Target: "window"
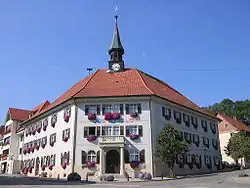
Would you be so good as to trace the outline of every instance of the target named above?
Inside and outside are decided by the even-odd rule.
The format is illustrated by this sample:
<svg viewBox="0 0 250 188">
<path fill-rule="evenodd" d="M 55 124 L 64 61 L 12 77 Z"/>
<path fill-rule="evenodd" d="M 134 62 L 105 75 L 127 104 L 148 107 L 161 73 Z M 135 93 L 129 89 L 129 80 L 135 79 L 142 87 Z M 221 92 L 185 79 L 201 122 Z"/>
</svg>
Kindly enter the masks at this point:
<svg viewBox="0 0 250 188">
<path fill-rule="evenodd" d="M 105 104 L 103 105 L 102 106 L 102 113 L 103 115 L 107 113 L 111 113 L 112 111 L 112 105 L 110 104 Z"/>
<path fill-rule="evenodd" d="M 136 113 L 141 114 L 141 104 L 126 104 L 126 114 Z"/>
<path fill-rule="evenodd" d="M 115 136 L 119 136 L 120 134 L 120 127 L 113 127 L 113 135 Z"/>
<path fill-rule="evenodd" d="M 229 127 L 228 126 L 228 124 L 225 124 L 225 128 Z"/>
<path fill-rule="evenodd" d="M 139 152 L 134 150 L 130 153 L 130 162 L 135 161 L 139 161 L 140 157 L 139 156 Z"/>
<path fill-rule="evenodd" d="M 71 137 L 70 136 L 70 129 L 69 128 L 64 130 L 63 131 L 63 139 Z"/>
<path fill-rule="evenodd" d="M 126 136 L 130 136 L 132 134 L 136 134 L 140 136 L 143 136 L 143 127 L 141 125 L 137 126 L 138 125 L 134 125 L 130 126 L 126 126 Z"/>
<path fill-rule="evenodd" d="M 84 136 L 85 138 L 89 136 L 90 135 L 97 135 L 97 131 L 96 133 L 97 129 L 96 127 L 84 127 Z M 99 129 L 100 131 L 100 126 Z"/>
<path fill-rule="evenodd" d="M 50 145 L 54 145 L 54 144 L 56 141 L 56 133 L 52 134 L 50 136 Z"/>
<path fill-rule="evenodd" d="M 88 157 L 88 161 L 91 162 L 96 162 L 96 153 L 92 150 L 88 152 L 88 156 L 86 157 Z"/>
<path fill-rule="evenodd" d="M 22 148 L 19 148 L 19 154 L 22 154 Z"/>
<path fill-rule="evenodd" d="M 120 113 L 120 104 L 114 104 L 113 108 L 113 112 Z"/>
<path fill-rule="evenodd" d="M 88 115 L 90 113 L 100 115 L 100 105 L 85 105 L 85 115 Z"/>
<path fill-rule="evenodd" d="M 24 138 L 24 135 L 22 133 L 20 140 L 22 142 Z"/>
<path fill-rule="evenodd" d="M 82 151 L 81 164 L 85 164 L 87 159 L 87 153 L 84 151 Z"/>
</svg>

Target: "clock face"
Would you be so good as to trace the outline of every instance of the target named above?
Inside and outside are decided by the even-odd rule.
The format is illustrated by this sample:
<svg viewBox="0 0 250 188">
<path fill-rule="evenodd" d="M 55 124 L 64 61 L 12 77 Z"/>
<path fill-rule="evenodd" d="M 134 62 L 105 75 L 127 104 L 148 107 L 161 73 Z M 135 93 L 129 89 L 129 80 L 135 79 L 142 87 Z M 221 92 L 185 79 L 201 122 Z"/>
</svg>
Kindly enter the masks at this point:
<svg viewBox="0 0 250 188">
<path fill-rule="evenodd" d="M 114 63 L 112 66 L 113 71 L 119 71 L 120 69 L 120 65 L 118 63 Z"/>
</svg>

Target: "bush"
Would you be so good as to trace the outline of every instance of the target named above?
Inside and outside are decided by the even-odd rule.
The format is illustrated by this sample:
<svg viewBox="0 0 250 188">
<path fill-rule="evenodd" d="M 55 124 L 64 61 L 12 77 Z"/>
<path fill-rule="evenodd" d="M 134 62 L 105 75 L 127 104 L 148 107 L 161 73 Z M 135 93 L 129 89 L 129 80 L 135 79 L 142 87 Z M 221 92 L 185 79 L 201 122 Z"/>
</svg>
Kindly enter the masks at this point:
<svg viewBox="0 0 250 188">
<path fill-rule="evenodd" d="M 167 176 L 167 178 L 176 178 L 176 176 Z"/>
<path fill-rule="evenodd" d="M 78 173 L 74 172 L 75 173 L 70 173 L 67 177 L 67 181 L 80 181 L 81 179 L 81 177 Z"/>
</svg>

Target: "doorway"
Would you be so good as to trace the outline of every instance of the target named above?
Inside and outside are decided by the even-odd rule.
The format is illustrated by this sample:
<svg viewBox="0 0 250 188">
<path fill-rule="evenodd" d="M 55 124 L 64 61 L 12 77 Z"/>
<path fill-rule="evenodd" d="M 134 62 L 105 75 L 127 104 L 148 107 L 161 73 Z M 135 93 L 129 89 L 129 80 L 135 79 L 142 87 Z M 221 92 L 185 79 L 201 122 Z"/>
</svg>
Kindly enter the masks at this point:
<svg viewBox="0 0 250 188">
<path fill-rule="evenodd" d="M 114 150 L 111 150 L 107 152 L 106 157 L 106 173 L 119 173 L 120 171 L 120 155 L 118 151 Z"/>
</svg>

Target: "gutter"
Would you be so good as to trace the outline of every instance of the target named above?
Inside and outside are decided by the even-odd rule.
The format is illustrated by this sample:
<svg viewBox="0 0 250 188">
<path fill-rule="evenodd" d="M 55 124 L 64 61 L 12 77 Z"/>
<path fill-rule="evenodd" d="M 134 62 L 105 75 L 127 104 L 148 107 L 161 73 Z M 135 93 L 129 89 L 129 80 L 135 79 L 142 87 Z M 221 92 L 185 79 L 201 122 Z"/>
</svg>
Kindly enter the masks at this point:
<svg viewBox="0 0 250 188">
<path fill-rule="evenodd" d="M 152 117 L 152 98 L 150 98 L 149 103 L 149 108 L 150 114 L 149 119 L 150 117 L 150 123 L 149 127 L 150 131 L 149 133 L 150 139 L 150 144 L 149 142 L 150 148 L 150 150 L 152 155 L 150 159 L 151 161 L 151 165 L 152 173 L 151 171 L 153 178 L 154 176 L 154 167 L 155 169 L 154 164 L 154 159 L 153 144 L 152 146 L 153 139 L 152 134 L 153 136 L 152 129 L 153 131 L 152 127 L 153 129 L 152 122 L 153 122 Z"/>
<path fill-rule="evenodd" d="M 75 101 L 75 99 L 73 104 L 75 105 L 75 110 L 74 125 L 74 129 L 73 127 L 74 132 L 73 139 L 73 149 L 72 164 L 72 172 L 76 171 L 75 170 L 75 166 L 76 150 L 76 143 L 77 127 L 77 114 L 78 110 L 77 105 Z"/>
</svg>

